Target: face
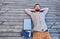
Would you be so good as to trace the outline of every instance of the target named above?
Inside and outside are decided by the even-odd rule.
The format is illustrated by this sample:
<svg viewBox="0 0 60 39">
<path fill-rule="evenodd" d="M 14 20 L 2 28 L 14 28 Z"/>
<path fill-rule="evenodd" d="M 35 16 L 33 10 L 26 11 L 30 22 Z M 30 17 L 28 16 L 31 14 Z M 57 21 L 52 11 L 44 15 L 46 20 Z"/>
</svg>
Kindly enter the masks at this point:
<svg viewBox="0 0 60 39">
<path fill-rule="evenodd" d="M 40 10 L 40 6 L 38 5 L 37 5 L 33 8 L 36 10 Z"/>
</svg>

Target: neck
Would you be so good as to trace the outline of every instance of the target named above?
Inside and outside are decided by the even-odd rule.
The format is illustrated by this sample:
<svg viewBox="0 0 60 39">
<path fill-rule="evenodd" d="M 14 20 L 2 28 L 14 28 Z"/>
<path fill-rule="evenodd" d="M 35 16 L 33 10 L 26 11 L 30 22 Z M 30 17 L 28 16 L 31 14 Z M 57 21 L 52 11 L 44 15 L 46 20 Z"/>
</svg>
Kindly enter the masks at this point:
<svg viewBox="0 0 60 39">
<path fill-rule="evenodd" d="M 32 10 L 36 12 L 37 11 L 41 11 L 39 10 L 34 9 Z"/>
<path fill-rule="evenodd" d="M 34 8 L 32 12 L 43 12 L 45 10 L 36 10 Z"/>
</svg>

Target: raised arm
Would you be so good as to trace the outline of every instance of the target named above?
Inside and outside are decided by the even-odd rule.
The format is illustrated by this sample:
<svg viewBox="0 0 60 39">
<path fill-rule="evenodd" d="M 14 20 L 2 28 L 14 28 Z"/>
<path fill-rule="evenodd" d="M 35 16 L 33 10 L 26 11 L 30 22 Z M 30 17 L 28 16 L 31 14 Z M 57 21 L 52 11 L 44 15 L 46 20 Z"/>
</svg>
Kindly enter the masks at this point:
<svg viewBox="0 0 60 39">
<path fill-rule="evenodd" d="M 46 15 L 47 11 L 48 13 L 49 8 L 44 8 L 40 10 L 45 10 L 43 12 L 45 13 L 42 13 Z"/>
<path fill-rule="evenodd" d="M 25 11 L 24 9 L 25 13 L 30 15 L 31 14 L 32 14 L 31 10 L 32 12 L 32 9 L 25 9 Z"/>
</svg>

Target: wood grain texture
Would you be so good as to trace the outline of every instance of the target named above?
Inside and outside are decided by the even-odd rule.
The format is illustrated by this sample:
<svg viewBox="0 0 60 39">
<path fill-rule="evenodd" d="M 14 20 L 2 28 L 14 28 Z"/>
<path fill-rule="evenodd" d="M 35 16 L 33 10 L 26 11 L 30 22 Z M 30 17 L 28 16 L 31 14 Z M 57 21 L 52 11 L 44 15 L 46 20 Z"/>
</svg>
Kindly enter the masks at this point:
<svg viewBox="0 0 60 39">
<path fill-rule="evenodd" d="M 46 21 L 50 34 L 52 39 L 59 39 L 60 35 L 60 26 L 59 28 L 60 24 L 60 0 L 0 0 L 0 39 L 24 39 L 22 36 L 21 38 L 19 32 L 21 32 L 21 30 L 22 30 L 24 25 L 23 24 L 24 21 L 22 21 L 26 18 L 30 18 L 26 13 L 25 15 L 24 9 L 27 8 L 33 8 L 34 4 L 39 3 L 41 7 L 41 8 L 48 7 L 49 9 L 49 10 L 46 16 Z"/>
</svg>

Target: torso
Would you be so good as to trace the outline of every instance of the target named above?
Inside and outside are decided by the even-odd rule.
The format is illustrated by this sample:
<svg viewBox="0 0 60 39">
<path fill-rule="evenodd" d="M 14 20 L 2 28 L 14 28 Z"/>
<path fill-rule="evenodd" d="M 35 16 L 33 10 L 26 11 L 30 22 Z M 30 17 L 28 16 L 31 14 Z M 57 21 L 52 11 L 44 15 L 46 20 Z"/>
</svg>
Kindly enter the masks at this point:
<svg viewBox="0 0 60 39">
<path fill-rule="evenodd" d="M 37 31 L 41 31 L 41 29 L 42 29 L 46 30 L 47 28 L 45 21 L 45 14 L 44 16 L 43 12 L 32 12 L 31 16 L 34 26 L 34 30 Z"/>
</svg>

